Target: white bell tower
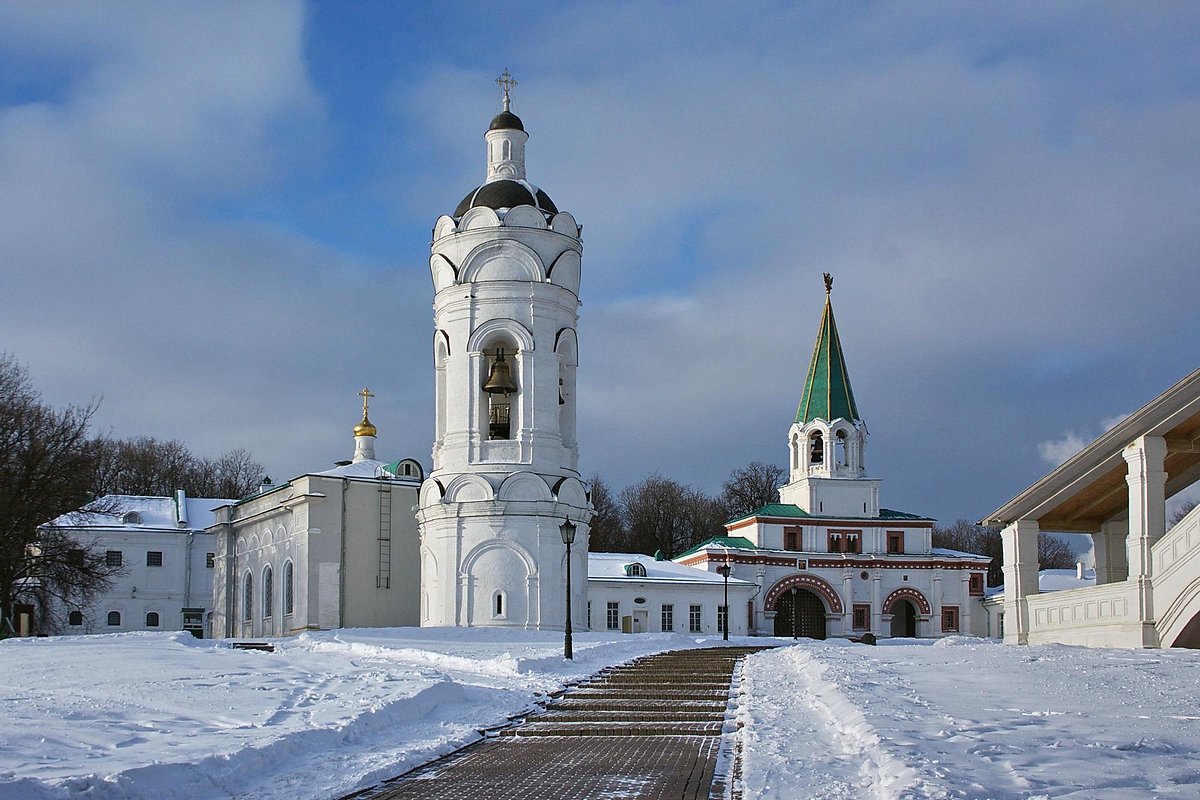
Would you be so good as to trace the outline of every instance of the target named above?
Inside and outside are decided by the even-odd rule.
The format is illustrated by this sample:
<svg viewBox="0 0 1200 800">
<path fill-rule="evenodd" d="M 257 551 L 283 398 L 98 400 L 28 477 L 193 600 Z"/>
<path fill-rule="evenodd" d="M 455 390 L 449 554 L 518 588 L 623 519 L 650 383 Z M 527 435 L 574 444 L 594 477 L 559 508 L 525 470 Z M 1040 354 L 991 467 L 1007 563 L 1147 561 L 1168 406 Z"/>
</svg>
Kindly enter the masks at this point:
<svg viewBox="0 0 1200 800">
<path fill-rule="evenodd" d="M 510 108 L 510 89 L 516 84 L 506 70 L 498 81 L 503 90 L 503 108 L 486 131 L 487 167 L 485 183 L 469 192 L 451 215 L 442 215 L 434 226 L 430 265 L 434 288 L 435 435 L 432 472 L 421 488 L 417 518 L 421 541 L 421 625 L 426 626 L 503 626 L 562 630 L 566 620 L 566 550 L 559 528 L 568 520 L 579 527 L 571 547 L 572 627 L 586 630 L 586 558 L 591 505 L 579 476 L 576 434 L 577 326 L 582 245 L 580 227 L 570 214 L 559 211 L 547 194 L 526 180 L 524 126 Z"/>
</svg>

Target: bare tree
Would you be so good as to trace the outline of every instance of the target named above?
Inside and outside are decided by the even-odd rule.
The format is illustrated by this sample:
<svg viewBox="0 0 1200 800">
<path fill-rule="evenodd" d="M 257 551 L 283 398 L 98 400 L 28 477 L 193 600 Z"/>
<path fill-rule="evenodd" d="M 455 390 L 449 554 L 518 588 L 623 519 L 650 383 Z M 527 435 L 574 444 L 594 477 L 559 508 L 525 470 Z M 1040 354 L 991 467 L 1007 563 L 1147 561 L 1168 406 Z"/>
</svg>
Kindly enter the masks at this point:
<svg viewBox="0 0 1200 800">
<path fill-rule="evenodd" d="M 776 465 L 758 461 L 754 461 L 741 468 L 734 469 L 723 485 L 721 499 L 724 504 L 727 519 L 745 514 L 769 504 L 778 502 L 779 496 L 778 490 L 783 484 L 787 474 L 784 469 Z"/>
<path fill-rule="evenodd" d="M 94 490 L 97 495 L 114 494 L 157 496 L 170 496 L 178 489 L 183 489 L 189 496 L 238 499 L 255 491 L 263 475 L 263 467 L 244 449 L 233 450 L 214 460 L 197 457 L 179 440 L 163 441 L 149 435 L 126 439 L 100 439 L 94 444 L 98 451 Z"/>
<path fill-rule="evenodd" d="M 1168 530 L 1176 525 L 1180 522 L 1192 511 L 1197 507 L 1198 503 L 1194 500 L 1189 500 L 1184 503 L 1171 515 L 1167 523 Z"/>
<path fill-rule="evenodd" d="M 591 477 L 591 488 L 590 497 L 595 513 L 590 523 L 589 542 L 589 550 L 593 552 L 621 552 L 627 549 L 628 538 L 622 522 L 621 508 L 611 493 L 606 483 L 598 473 Z"/>
<path fill-rule="evenodd" d="M 649 554 L 661 552 L 664 557 L 671 558 L 696 544 L 723 532 L 724 506 L 717 500 L 668 478 L 655 474 L 623 490 L 620 496 L 621 511 L 630 550 Z"/>
<path fill-rule="evenodd" d="M 937 547 L 978 554 L 992 558 L 987 573 L 987 586 L 998 586 L 1003 584 L 1003 553 L 1000 529 L 977 525 L 961 518 L 951 526 L 946 528 L 935 525 L 932 534 L 932 545 Z M 1041 534 L 1038 538 L 1039 562 L 1041 569 L 1061 569 L 1074 567 L 1076 562 L 1075 556 L 1068 544 L 1062 539 L 1051 534 Z"/>
<path fill-rule="evenodd" d="M 71 538 L 62 529 L 44 525 L 82 507 L 90 500 L 97 451 L 87 433 L 97 403 L 82 407 L 70 406 L 60 412 L 41 401 L 24 368 L 10 354 L 0 353 L 0 636 L 13 632 L 15 609 L 30 606 L 38 629 L 44 631 L 53 626 L 52 610 L 57 602 L 78 609 L 108 587 L 117 568 L 106 565 L 103 552 Z"/>
</svg>

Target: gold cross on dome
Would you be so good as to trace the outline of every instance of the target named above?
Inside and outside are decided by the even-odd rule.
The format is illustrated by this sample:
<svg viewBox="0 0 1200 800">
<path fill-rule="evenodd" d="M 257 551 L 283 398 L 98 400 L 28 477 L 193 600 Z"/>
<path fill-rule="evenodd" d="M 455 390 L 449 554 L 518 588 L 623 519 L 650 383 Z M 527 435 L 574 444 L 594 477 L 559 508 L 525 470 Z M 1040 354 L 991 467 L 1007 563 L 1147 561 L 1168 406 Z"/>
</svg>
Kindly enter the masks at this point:
<svg viewBox="0 0 1200 800">
<path fill-rule="evenodd" d="M 507 67 L 502 74 L 496 81 L 503 88 L 503 111 L 509 111 L 510 107 L 510 90 L 517 85 L 517 81 L 512 77 Z"/>
<path fill-rule="evenodd" d="M 368 399 L 375 396 L 369 389 L 364 387 L 358 394 L 363 398 L 363 411 L 364 419 L 366 419 L 368 410 Z"/>
</svg>

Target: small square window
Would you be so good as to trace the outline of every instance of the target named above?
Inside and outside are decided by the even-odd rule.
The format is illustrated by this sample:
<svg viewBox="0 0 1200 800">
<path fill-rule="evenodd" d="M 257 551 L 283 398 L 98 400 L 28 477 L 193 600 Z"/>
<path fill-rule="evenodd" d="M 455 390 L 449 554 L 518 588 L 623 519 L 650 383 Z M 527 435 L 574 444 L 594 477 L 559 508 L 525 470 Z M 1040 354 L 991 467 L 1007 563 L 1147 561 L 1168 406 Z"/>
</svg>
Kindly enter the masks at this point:
<svg viewBox="0 0 1200 800">
<path fill-rule="evenodd" d="M 784 549 L 791 551 L 799 551 L 801 548 L 801 534 L 802 528 L 798 527 L 784 527 Z"/>
<path fill-rule="evenodd" d="M 162 551 L 148 551 L 146 555 L 146 566 L 155 567 L 161 567 L 163 564 L 163 555 Z"/>
<path fill-rule="evenodd" d="M 870 604 L 854 604 L 853 609 L 853 617 L 852 622 L 854 630 L 868 630 L 870 627 Z"/>
<path fill-rule="evenodd" d="M 209 552 L 205 554 L 205 567 L 212 570 L 215 566 L 215 553 Z"/>
<path fill-rule="evenodd" d="M 120 567 L 123 563 L 123 555 L 122 551 L 110 550 L 106 552 L 105 560 L 106 566 L 113 567 Z"/>
<path fill-rule="evenodd" d="M 944 606 L 942 609 L 942 628 L 943 632 L 959 632 L 959 610 L 957 606 Z"/>
<path fill-rule="evenodd" d="M 984 594 L 984 577 L 982 573 L 972 573 L 969 577 L 969 594 L 976 596 Z"/>
<path fill-rule="evenodd" d="M 887 531 L 887 553 L 892 554 L 904 554 L 904 533 L 901 531 Z"/>
</svg>

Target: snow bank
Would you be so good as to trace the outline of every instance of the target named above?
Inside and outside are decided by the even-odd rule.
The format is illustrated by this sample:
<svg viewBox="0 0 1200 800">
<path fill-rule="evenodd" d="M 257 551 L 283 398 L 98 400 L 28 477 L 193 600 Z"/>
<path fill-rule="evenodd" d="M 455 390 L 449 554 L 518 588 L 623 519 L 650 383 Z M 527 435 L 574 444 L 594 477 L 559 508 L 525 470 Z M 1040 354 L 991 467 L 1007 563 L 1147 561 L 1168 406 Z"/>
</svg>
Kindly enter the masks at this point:
<svg viewBox="0 0 1200 800">
<path fill-rule="evenodd" d="M 647 653 L 712 643 L 679 635 L 576 634 L 574 663 L 562 659 L 562 634 L 480 629 L 360 629 L 315 633 L 274 641 L 276 653 L 234 650 L 224 641 L 198 640 L 184 633 L 135 633 L 0 641 L 0 774 L 0 800 L 47 800 L 83 796 L 104 800 L 227 798 L 328 798 L 394 775 L 478 739 L 481 731 L 535 706 L 537 698 L 603 668 Z"/>
</svg>

